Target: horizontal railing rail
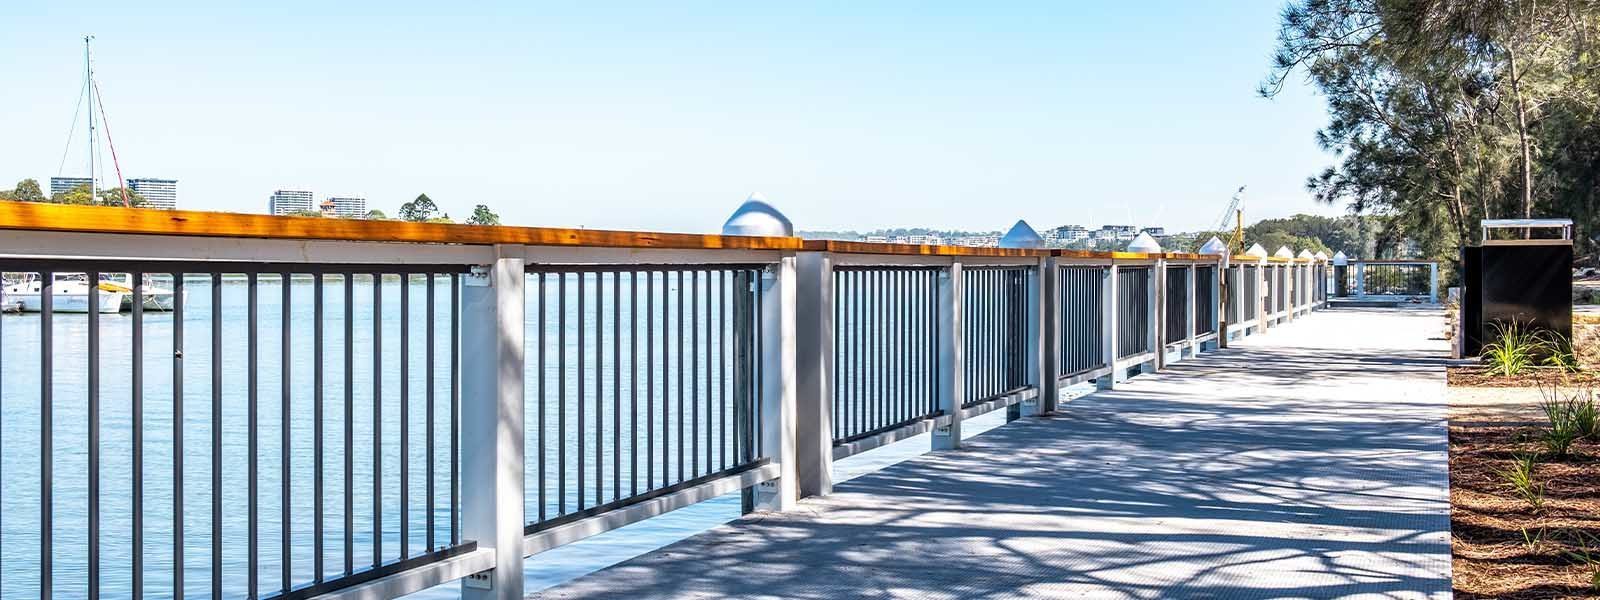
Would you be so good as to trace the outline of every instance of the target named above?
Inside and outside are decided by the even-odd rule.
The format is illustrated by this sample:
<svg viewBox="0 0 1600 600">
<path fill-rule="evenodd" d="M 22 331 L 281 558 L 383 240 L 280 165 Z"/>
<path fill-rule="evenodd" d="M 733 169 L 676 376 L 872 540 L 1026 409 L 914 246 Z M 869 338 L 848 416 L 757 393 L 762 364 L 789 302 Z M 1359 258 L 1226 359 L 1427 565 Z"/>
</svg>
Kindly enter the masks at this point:
<svg viewBox="0 0 1600 600">
<path fill-rule="evenodd" d="M 1314 308 L 1328 294 L 1325 262 L 1180 254 L 903 245 L 756 237 L 360 221 L 0 202 L 0 271 L 15 275 L 0 303 L 21 300 L 26 313 L 0 316 L 0 427 L 9 451 L 0 464 L 0 540 L 39 550 L 29 561 L 5 553 L 0 593 L 50 597 L 138 594 L 390 598 L 459 579 L 466 598 L 520 598 L 524 557 L 727 493 L 740 493 L 745 510 L 787 510 L 802 496 L 829 493 L 834 460 L 926 432 L 935 450 L 959 447 L 963 420 L 1005 407 L 1009 418 L 1055 411 L 1061 387 L 1094 380 L 1103 389 L 1183 355 L 1226 344 Z"/>
</svg>

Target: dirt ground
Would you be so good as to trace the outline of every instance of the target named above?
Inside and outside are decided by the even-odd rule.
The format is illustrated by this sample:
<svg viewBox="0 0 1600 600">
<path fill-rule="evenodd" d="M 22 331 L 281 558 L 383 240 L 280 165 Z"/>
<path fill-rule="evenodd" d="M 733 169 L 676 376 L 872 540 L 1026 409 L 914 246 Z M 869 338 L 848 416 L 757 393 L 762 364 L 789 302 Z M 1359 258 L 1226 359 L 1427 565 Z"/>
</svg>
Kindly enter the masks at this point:
<svg viewBox="0 0 1600 600">
<path fill-rule="evenodd" d="M 1592 579 L 1600 572 L 1600 563 L 1585 564 L 1572 554 L 1588 553 L 1600 562 L 1600 446 L 1593 440 L 1578 441 L 1567 458 L 1542 458 L 1533 473 L 1544 486 L 1542 507 L 1535 508 L 1518 496 L 1498 472 L 1511 466 L 1516 455 L 1539 451 L 1538 431 L 1546 422 L 1537 404 L 1543 399 L 1538 388 L 1486 388 L 1450 387 L 1450 464 L 1452 515 L 1453 581 L 1457 598 L 1600 598 L 1600 589 Z"/>
</svg>

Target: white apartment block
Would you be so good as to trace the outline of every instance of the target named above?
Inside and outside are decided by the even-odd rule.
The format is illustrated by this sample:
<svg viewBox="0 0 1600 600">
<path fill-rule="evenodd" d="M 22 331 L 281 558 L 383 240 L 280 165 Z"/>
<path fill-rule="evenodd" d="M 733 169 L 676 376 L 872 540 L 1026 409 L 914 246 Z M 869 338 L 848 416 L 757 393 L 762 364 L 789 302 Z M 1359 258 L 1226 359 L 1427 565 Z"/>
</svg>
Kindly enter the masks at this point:
<svg viewBox="0 0 1600 600">
<path fill-rule="evenodd" d="M 324 216 L 357 219 L 364 218 L 367 213 L 365 199 L 352 197 L 329 197 L 319 205 Z"/>
<path fill-rule="evenodd" d="M 126 181 L 128 189 L 142 197 L 145 201 L 142 207 L 172 210 L 177 208 L 177 193 L 176 188 L 177 180 L 173 179 L 149 178 L 133 178 Z"/>
<path fill-rule="evenodd" d="M 87 187 L 91 186 L 91 178 L 85 177 L 51 177 L 49 189 L 50 195 L 54 197 L 72 190 L 78 187 Z"/>
<path fill-rule="evenodd" d="M 268 212 L 273 215 L 288 215 L 318 210 L 313 199 L 313 193 L 309 191 L 287 190 L 277 190 L 269 198 Z"/>
</svg>

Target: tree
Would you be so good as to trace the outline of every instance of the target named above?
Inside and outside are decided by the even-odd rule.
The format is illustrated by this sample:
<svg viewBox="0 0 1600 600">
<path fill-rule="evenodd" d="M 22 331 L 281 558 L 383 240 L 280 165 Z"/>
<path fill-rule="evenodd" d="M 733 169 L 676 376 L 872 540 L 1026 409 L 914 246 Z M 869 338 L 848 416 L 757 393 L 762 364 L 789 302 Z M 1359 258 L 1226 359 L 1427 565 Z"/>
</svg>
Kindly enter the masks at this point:
<svg viewBox="0 0 1600 600">
<path fill-rule="evenodd" d="M 387 218 L 386 214 L 382 211 L 377 209 L 372 209 L 365 214 L 363 218 L 369 220 L 386 220 Z"/>
<path fill-rule="evenodd" d="M 402 204 L 399 209 L 398 215 L 401 220 L 413 222 L 427 222 L 440 216 L 438 208 L 432 200 L 425 194 L 420 194 L 415 200 Z"/>
<path fill-rule="evenodd" d="M 11 194 L 11 199 L 26 202 L 44 202 L 48 201 L 39 184 L 36 180 L 30 178 L 19 181 Z"/>
<path fill-rule="evenodd" d="M 465 222 L 470 225 L 501 225 L 499 216 L 488 208 L 486 205 L 479 204 L 474 207 L 472 216 Z"/>
<path fill-rule="evenodd" d="M 1600 90 L 1590 73 L 1600 72 L 1600 55 L 1592 51 L 1600 34 L 1600 4 L 1592 0 L 1295 0 L 1285 9 L 1272 69 L 1260 92 L 1268 97 L 1277 93 L 1292 74 L 1300 73 L 1327 98 L 1329 123 L 1317 133 L 1318 144 L 1338 157 L 1335 164 L 1307 180 L 1307 188 L 1320 201 L 1345 204 L 1353 213 L 1376 215 L 1374 241 L 1414 241 L 1431 257 L 1454 257 L 1455 248 L 1472 240 L 1478 219 L 1543 214 L 1577 216 L 1580 245 L 1595 226 L 1595 182 L 1600 176 L 1600 145 L 1587 141 L 1600 132 Z"/>
</svg>

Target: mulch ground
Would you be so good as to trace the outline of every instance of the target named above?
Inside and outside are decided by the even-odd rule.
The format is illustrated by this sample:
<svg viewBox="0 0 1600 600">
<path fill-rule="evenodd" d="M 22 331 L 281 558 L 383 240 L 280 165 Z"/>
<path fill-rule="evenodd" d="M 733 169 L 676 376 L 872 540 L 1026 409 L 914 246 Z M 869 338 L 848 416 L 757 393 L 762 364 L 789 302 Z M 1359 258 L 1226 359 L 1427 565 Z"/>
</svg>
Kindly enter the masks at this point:
<svg viewBox="0 0 1600 600">
<path fill-rule="evenodd" d="M 1546 367 L 1530 368 L 1515 376 L 1507 377 L 1489 373 L 1479 366 L 1452 366 L 1447 369 L 1447 385 L 1458 387 L 1481 387 L 1504 388 L 1514 387 L 1587 386 L 1600 387 L 1600 371 L 1590 370 L 1571 372 L 1562 369 Z"/>
<path fill-rule="evenodd" d="M 1584 565 L 1568 553 L 1583 552 L 1585 543 L 1596 561 L 1600 561 L 1600 445 L 1591 439 L 1578 441 L 1566 459 L 1542 458 L 1534 473 L 1545 486 L 1543 507 L 1536 509 L 1517 496 L 1496 470 L 1510 467 L 1516 454 L 1539 452 L 1538 423 L 1518 422 L 1468 413 L 1453 416 L 1450 429 L 1450 467 L 1452 515 L 1453 584 L 1457 598 L 1529 599 L 1534 598 L 1600 598 L 1600 588 L 1591 580 L 1600 569 L 1600 564 Z"/>
</svg>

